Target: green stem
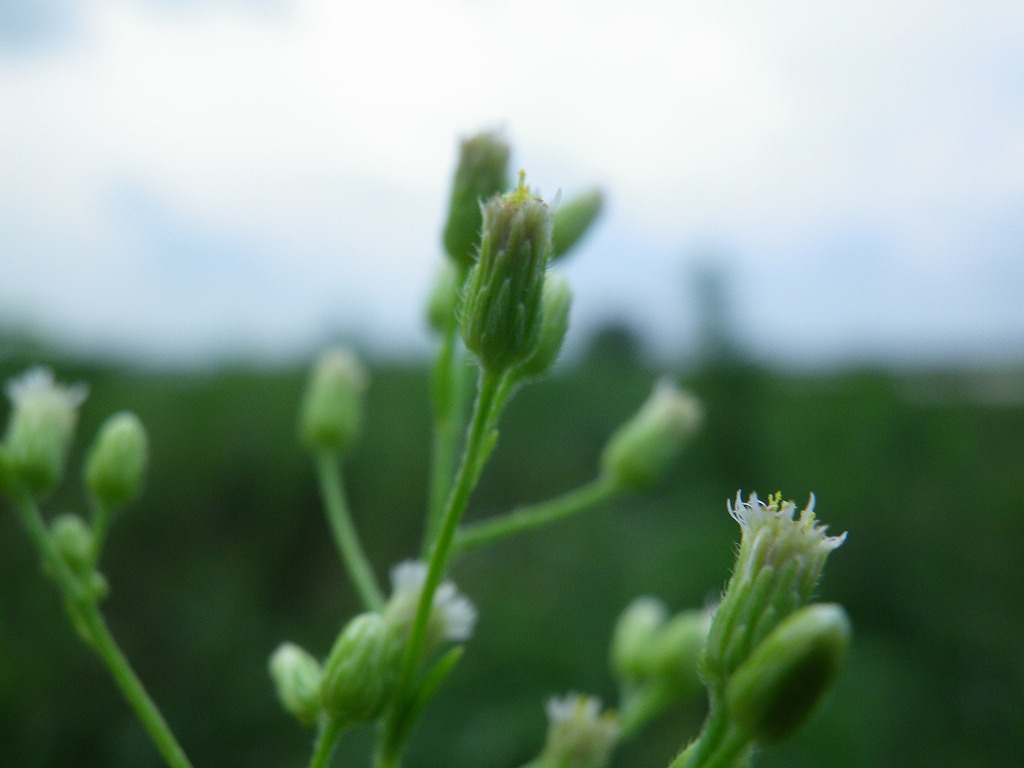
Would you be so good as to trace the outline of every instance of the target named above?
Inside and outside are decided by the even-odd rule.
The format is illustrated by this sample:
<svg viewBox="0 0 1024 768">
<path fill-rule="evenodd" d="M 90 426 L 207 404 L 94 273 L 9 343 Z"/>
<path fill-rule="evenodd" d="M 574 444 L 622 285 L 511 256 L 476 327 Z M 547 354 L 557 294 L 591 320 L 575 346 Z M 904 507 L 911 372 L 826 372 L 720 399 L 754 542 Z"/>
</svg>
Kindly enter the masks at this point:
<svg viewBox="0 0 1024 768">
<path fill-rule="evenodd" d="M 97 498 L 91 497 L 92 515 L 92 527 L 91 560 L 93 564 L 97 564 L 101 557 L 112 514 L 112 510 Z"/>
<path fill-rule="evenodd" d="M 716 704 L 715 697 L 712 697 L 711 707 L 707 718 L 697 739 L 672 762 L 669 768 L 734 768 L 740 755 L 751 748 L 750 739 L 741 729 L 729 722 L 722 706 Z"/>
<path fill-rule="evenodd" d="M 329 453 L 317 453 L 316 463 L 322 496 L 328 518 L 336 543 L 344 564 L 366 608 L 378 611 L 384 604 L 384 598 L 354 527 L 345 497 L 342 479 L 337 457 Z"/>
<path fill-rule="evenodd" d="M 339 723 L 334 718 L 328 718 L 321 727 L 308 768 L 327 768 L 339 737 L 343 729 Z"/>
<path fill-rule="evenodd" d="M 462 361 L 457 348 L 457 323 L 454 312 L 444 329 L 432 374 L 432 394 L 434 409 L 434 426 L 429 481 L 428 510 L 423 542 L 423 556 L 427 555 L 437 535 L 446 500 L 453 480 L 463 401 L 462 378 L 457 370 Z"/>
<path fill-rule="evenodd" d="M 55 548 L 37 507 L 32 499 L 22 498 L 17 500 L 17 509 L 32 539 L 66 599 L 69 610 L 75 612 L 72 618 L 79 618 L 88 632 L 89 645 L 103 661 L 164 759 L 170 768 L 192 768 L 191 764 L 158 708 L 147 692 L 108 628 L 94 598 L 63 560 Z"/>
<path fill-rule="evenodd" d="M 602 476 L 585 485 L 548 500 L 532 505 L 520 507 L 505 515 L 465 526 L 457 531 L 453 547 L 454 555 L 461 555 L 504 538 L 533 530 L 573 516 L 589 509 L 611 498 L 620 491 L 620 487 L 610 477 Z"/>
<path fill-rule="evenodd" d="M 501 376 L 486 371 L 482 373 L 462 459 L 445 507 L 437 537 L 431 550 L 426 578 L 419 599 L 409 638 L 404 651 L 394 698 L 395 705 L 382 734 L 381 748 L 377 760 L 378 766 L 397 766 L 405 738 L 410 731 L 410 724 L 403 721 L 407 715 L 416 673 L 424 654 L 427 631 L 435 593 L 443 578 L 448 564 L 455 533 L 483 464 L 494 443 L 489 426 L 493 421 L 491 409 L 501 381 Z"/>
</svg>

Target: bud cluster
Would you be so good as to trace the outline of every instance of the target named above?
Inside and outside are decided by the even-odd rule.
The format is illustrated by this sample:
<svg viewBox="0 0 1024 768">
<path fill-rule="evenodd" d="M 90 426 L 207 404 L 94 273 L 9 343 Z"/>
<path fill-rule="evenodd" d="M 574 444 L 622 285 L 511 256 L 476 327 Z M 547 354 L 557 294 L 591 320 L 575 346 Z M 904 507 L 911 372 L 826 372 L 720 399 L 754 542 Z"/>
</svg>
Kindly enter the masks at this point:
<svg viewBox="0 0 1024 768">
<path fill-rule="evenodd" d="M 595 697 L 571 693 L 563 698 L 553 698 L 548 701 L 547 710 L 549 724 L 546 744 L 536 764 L 545 768 L 605 768 L 610 761 L 611 754 L 619 735 L 619 726 L 614 712 L 609 711 L 601 712 L 601 701 Z"/>
</svg>

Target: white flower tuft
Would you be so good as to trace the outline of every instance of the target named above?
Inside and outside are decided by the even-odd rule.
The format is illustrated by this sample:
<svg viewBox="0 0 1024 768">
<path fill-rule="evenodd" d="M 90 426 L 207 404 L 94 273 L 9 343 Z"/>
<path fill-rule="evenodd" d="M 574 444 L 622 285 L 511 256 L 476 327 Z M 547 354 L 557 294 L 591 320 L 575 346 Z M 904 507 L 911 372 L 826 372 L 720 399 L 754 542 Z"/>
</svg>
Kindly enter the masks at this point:
<svg viewBox="0 0 1024 768">
<path fill-rule="evenodd" d="M 759 499 L 756 493 L 751 493 L 745 503 L 742 499 L 741 492 L 737 492 L 735 503 L 727 502 L 729 514 L 741 525 L 744 535 L 754 539 L 763 528 L 783 529 L 798 534 L 803 538 L 805 546 L 825 555 L 838 547 L 846 540 L 847 532 L 837 536 L 826 536 L 827 526 L 820 524 L 814 513 L 815 496 L 811 493 L 807 506 L 794 518 L 797 508 L 793 501 L 781 501 L 781 493 L 770 496 L 767 504 Z"/>
<path fill-rule="evenodd" d="M 477 617 L 476 609 L 470 600 L 459 591 L 453 582 L 446 580 L 439 585 L 433 597 L 433 609 L 430 622 L 432 635 L 438 640 L 445 640 L 458 642 L 467 640 L 471 637 Z M 427 565 L 420 561 L 404 561 L 391 569 L 392 596 L 389 602 L 388 612 L 402 623 L 408 624 L 412 622 L 428 571 Z"/>
<path fill-rule="evenodd" d="M 60 397 L 69 409 L 77 409 L 86 398 L 88 393 L 87 385 L 80 383 L 65 385 L 56 384 L 52 370 L 44 367 L 34 367 L 11 379 L 6 384 L 5 391 L 13 406 L 18 407 L 29 403 L 34 399 L 40 397 Z"/>
<path fill-rule="evenodd" d="M 601 700 L 596 697 L 570 693 L 561 698 L 553 697 L 547 703 L 546 710 L 549 721 L 547 742 L 541 759 L 541 763 L 559 768 L 602 768 L 608 764 L 612 750 L 620 734 L 619 722 L 612 711 L 601 713 Z"/>
</svg>

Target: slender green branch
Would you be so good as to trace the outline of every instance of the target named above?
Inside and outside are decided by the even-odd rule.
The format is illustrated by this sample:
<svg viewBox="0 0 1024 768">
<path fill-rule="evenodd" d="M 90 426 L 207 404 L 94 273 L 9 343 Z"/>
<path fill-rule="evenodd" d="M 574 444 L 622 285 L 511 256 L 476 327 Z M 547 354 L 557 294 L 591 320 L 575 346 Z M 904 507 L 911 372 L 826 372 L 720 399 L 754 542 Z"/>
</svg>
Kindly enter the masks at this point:
<svg viewBox="0 0 1024 768">
<path fill-rule="evenodd" d="M 92 528 L 91 559 L 94 564 L 99 562 L 103 549 L 109 527 L 112 511 L 109 506 L 90 494 L 90 502 L 92 510 Z"/>
<path fill-rule="evenodd" d="M 344 564 L 365 606 L 371 610 L 378 610 L 384 605 L 384 597 L 368 559 L 362 547 L 352 521 L 345 496 L 341 474 L 336 455 L 324 452 L 316 454 L 316 464 L 322 497 L 333 534 Z"/>
<path fill-rule="evenodd" d="M 462 527 L 457 531 L 453 546 L 453 555 L 461 555 L 504 538 L 527 532 L 579 514 L 611 498 L 620 491 L 620 487 L 609 476 L 601 476 L 585 485 L 548 500 L 532 505 L 520 507 L 504 515 Z"/>
<path fill-rule="evenodd" d="M 308 768 L 327 768 L 339 737 L 343 729 L 341 725 L 333 718 L 327 718 L 321 727 Z"/>
<path fill-rule="evenodd" d="M 403 746 L 404 737 L 411 729 L 402 721 L 408 714 L 408 705 L 412 697 L 415 677 L 424 653 L 427 631 L 435 593 L 445 574 L 455 533 L 485 460 L 494 443 L 489 426 L 492 422 L 492 406 L 501 382 L 501 377 L 483 370 L 462 459 L 446 504 L 437 537 L 431 550 L 426 578 L 421 592 L 409 638 L 404 651 L 394 698 L 395 704 L 381 737 L 382 741 L 377 760 L 378 766 L 396 766 Z"/>
<path fill-rule="evenodd" d="M 749 753 L 751 746 L 750 738 L 739 728 L 730 722 L 722 706 L 716 704 L 716 697 L 712 696 L 711 708 L 700 734 L 671 764 L 668 768 L 734 768 L 739 758 L 745 751 Z"/>
<path fill-rule="evenodd" d="M 88 634 L 88 643 L 105 664 L 121 690 L 125 698 L 136 714 L 170 768 L 193 768 L 184 751 L 109 630 L 93 596 L 78 576 L 72 572 L 56 550 L 37 507 L 32 499 L 22 498 L 16 501 L 18 512 L 41 556 L 65 597 L 72 622 L 80 621 Z"/>
</svg>

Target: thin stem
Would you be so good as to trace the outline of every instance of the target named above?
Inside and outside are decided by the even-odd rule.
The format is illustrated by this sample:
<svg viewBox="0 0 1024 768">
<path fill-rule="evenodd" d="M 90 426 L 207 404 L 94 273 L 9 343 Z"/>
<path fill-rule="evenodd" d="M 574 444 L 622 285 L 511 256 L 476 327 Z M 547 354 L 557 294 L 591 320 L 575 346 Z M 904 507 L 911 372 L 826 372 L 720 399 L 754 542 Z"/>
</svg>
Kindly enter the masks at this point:
<svg viewBox="0 0 1024 768">
<path fill-rule="evenodd" d="M 461 555 L 499 540 L 551 524 L 583 512 L 611 498 L 620 491 L 620 487 L 610 477 L 602 476 L 584 485 L 543 502 L 518 508 L 504 515 L 462 527 L 456 533 L 453 549 L 454 555 Z"/>
<path fill-rule="evenodd" d="M 90 494 L 91 498 L 92 520 L 91 560 L 94 565 L 99 562 L 109 527 L 112 511 L 109 506 Z"/>
<path fill-rule="evenodd" d="M 401 721 L 408 715 L 407 706 L 410 700 L 416 672 L 422 660 L 434 595 L 446 571 L 456 530 L 485 460 L 494 442 L 491 438 L 492 406 L 501 381 L 500 376 L 483 370 L 463 455 L 446 505 L 437 537 L 431 550 L 426 578 L 420 595 L 416 613 L 404 652 L 394 699 L 395 705 L 383 733 L 378 765 L 396 766 L 410 724 Z"/>
<path fill-rule="evenodd" d="M 751 744 L 749 737 L 738 727 L 730 723 L 723 707 L 717 704 L 713 695 L 709 713 L 698 738 L 673 761 L 668 768 L 734 768 L 737 760 L 744 751 L 749 751 Z"/>
<path fill-rule="evenodd" d="M 339 737 L 343 729 L 339 723 L 333 718 L 328 718 L 321 727 L 308 768 L 327 768 Z"/>
<path fill-rule="evenodd" d="M 460 429 L 460 416 L 462 411 L 461 380 L 457 370 L 460 360 L 457 347 L 457 323 L 454 312 L 443 330 L 440 345 L 432 373 L 432 393 L 434 409 L 434 423 L 429 484 L 428 508 L 423 543 L 423 555 L 427 556 L 437 533 L 455 471 L 457 445 Z"/>
<path fill-rule="evenodd" d="M 327 515 L 342 560 L 365 606 L 371 610 L 379 610 L 384 604 L 384 597 L 352 522 L 343 487 L 342 477 L 336 456 L 326 452 L 316 454 L 316 464 L 321 492 Z"/>
<path fill-rule="evenodd" d="M 192 768 L 191 763 L 156 705 L 147 692 L 111 633 L 93 597 L 67 565 L 57 551 L 34 501 L 24 497 L 17 500 L 16 507 L 32 539 L 66 599 L 72 620 L 79 619 L 88 633 L 87 643 L 103 661 L 164 759 L 170 768 Z"/>
</svg>

